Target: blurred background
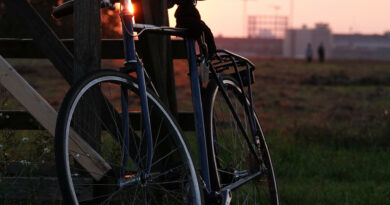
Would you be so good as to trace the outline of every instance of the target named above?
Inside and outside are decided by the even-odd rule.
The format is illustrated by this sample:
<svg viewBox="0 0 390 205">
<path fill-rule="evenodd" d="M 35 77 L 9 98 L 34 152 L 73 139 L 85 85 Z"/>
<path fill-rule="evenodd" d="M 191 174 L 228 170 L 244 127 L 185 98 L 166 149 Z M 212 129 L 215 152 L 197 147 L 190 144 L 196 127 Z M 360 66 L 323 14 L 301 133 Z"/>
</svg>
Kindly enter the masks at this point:
<svg viewBox="0 0 390 205">
<path fill-rule="evenodd" d="M 217 47 L 227 49 L 249 58 L 256 64 L 254 92 L 256 108 L 262 119 L 261 123 L 265 131 L 274 164 L 280 194 L 281 204 L 390 204 L 390 23 L 388 19 L 390 8 L 389 0 L 348 0 L 338 1 L 334 0 L 320 1 L 290 0 L 208 0 L 197 3 L 203 19 L 211 28 L 215 35 Z M 0 130 L 0 145 L 1 161 L 16 161 L 27 163 L 53 161 L 52 138 L 44 131 L 31 132 L 7 130 Z M 69 87 L 48 60 L 24 59 L 7 59 L 27 80 L 40 93 L 56 108 L 60 105 L 63 97 Z M 73 38 L 72 16 L 55 21 L 50 15 L 51 9 L 64 1 L 50 0 L 30 0 L 43 17 L 61 38 Z M 179 111 L 191 111 L 191 101 L 185 60 L 174 60 L 177 94 Z M 0 2 L 0 38 L 30 38 L 16 18 L 6 10 L 5 5 Z M 120 38 L 120 23 L 116 11 L 102 10 L 102 38 Z M 24 108 L 0 85 L 0 110 L 13 110 Z M 121 65 L 122 61 L 103 60 L 103 67 L 116 68 Z M 171 25 L 175 26 L 174 7 L 169 12 Z M 324 60 L 320 61 L 319 48 L 321 44 L 324 51 Z M 185 135 L 193 136 L 192 132 Z"/>
</svg>

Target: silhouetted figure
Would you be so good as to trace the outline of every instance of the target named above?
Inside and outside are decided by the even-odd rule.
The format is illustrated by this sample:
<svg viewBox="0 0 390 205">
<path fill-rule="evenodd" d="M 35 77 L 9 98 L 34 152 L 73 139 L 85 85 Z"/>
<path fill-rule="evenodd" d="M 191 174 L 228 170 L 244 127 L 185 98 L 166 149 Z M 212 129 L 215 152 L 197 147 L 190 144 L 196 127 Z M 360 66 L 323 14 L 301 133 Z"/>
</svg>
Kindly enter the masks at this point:
<svg viewBox="0 0 390 205">
<path fill-rule="evenodd" d="M 312 48 L 311 43 L 308 43 L 308 44 L 306 48 L 306 59 L 309 64 L 312 60 L 313 55 L 313 51 Z"/>
<path fill-rule="evenodd" d="M 323 43 L 321 43 L 318 48 L 318 52 L 319 60 L 320 62 L 324 62 L 325 60 L 325 49 L 323 45 Z"/>
</svg>

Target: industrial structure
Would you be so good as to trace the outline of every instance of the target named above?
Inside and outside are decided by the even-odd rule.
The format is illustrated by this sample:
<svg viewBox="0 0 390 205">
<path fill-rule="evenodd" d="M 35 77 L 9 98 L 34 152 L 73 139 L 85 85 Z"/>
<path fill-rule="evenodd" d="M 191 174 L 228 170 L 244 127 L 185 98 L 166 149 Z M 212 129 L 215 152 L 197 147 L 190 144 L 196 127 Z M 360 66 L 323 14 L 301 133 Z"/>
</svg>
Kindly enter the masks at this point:
<svg viewBox="0 0 390 205">
<path fill-rule="evenodd" d="M 280 39 L 284 38 L 286 30 L 287 30 L 288 26 L 288 17 L 286 16 L 274 15 L 256 15 L 258 16 L 251 15 L 253 16 L 248 16 L 248 37 L 251 38 L 266 38 L 270 39 L 273 38 Z"/>
<path fill-rule="evenodd" d="M 357 59 L 380 60 L 390 60 L 390 32 L 383 35 L 373 35 L 351 34 L 337 34 L 333 35 L 332 59 Z"/>
<path fill-rule="evenodd" d="M 386 33 L 382 35 L 346 34 L 333 34 L 328 24 L 319 23 L 321 24 L 316 24 L 314 28 L 308 28 L 304 26 L 300 29 L 289 29 L 286 33 L 283 45 L 283 57 L 300 59 L 305 57 L 305 51 L 308 44 L 310 43 L 315 51 L 321 42 L 324 45 L 326 53 L 326 58 L 335 59 L 349 59 L 372 60 L 390 60 L 390 33 Z M 316 58 L 317 52 L 314 53 L 314 58 Z"/>
<path fill-rule="evenodd" d="M 305 26 L 298 28 L 288 29 L 288 17 L 273 15 L 267 16 L 262 15 L 258 16 L 248 16 L 248 36 L 244 38 L 226 38 L 219 36 L 215 39 L 217 46 L 225 48 L 249 57 L 264 57 L 281 58 L 304 59 L 308 44 L 311 44 L 314 59 L 318 59 L 317 50 L 320 44 L 324 45 L 326 59 L 340 59 L 363 60 L 390 60 L 390 31 L 382 35 L 346 34 L 334 34 L 328 24 L 322 23 L 318 23 L 312 28 Z"/>
<path fill-rule="evenodd" d="M 333 36 L 328 24 L 318 23 L 313 29 L 309 29 L 307 26 L 303 26 L 302 29 L 291 29 L 287 30 L 286 35 L 284 39 L 283 50 L 283 56 L 289 58 L 305 58 L 305 54 L 308 44 L 311 44 L 312 48 L 317 49 L 321 43 L 324 46 L 326 53 L 327 58 L 331 58 L 332 54 L 333 42 Z M 316 56 L 317 52 L 313 52 L 315 58 Z"/>
</svg>

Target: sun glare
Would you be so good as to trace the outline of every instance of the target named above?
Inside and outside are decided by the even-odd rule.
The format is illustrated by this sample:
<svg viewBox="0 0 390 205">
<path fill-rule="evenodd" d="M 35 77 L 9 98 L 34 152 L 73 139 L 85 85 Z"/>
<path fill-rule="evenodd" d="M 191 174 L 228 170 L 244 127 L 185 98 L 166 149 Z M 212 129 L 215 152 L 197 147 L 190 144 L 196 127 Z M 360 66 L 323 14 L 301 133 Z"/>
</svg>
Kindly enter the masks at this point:
<svg viewBox="0 0 390 205">
<path fill-rule="evenodd" d="M 130 14 L 134 15 L 134 9 L 133 5 L 131 1 L 130 0 L 127 6 L 127 10 L 131 13 Z"/>
</svg>

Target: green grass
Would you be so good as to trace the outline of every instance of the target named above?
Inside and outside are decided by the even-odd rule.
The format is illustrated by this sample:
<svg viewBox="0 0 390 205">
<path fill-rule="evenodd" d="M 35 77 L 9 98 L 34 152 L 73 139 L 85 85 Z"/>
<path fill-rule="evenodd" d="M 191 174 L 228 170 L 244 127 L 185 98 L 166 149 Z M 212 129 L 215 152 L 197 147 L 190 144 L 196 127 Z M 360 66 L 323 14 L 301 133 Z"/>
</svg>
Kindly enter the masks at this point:
<svg viewBox="0 0 390 205">
<path fill-rule="evenodd" d="M 280 197 L 282 204 L 388 204 L 390 200 L 389 190 L 390 186 L 390 148 L 370 147 L 366 148 L 352 147 L 329 146 L 327 143 L 322 143 L 315 141 L 297 139 L 291 138 L 275 133 L 269 133 L 268 140 L 272 155 L 278 183 Z"/>
<path fill-rule="evenodd" d="M 254 89 L 257 95 L 257 108 L 262 116 L 262 124 L 266 133 L 278 183 L 281 204 L 390 204 L 390 86 L 379 79 L 390 78 L 390 63 L 380 62 L 354 62 L 350 61 L 328 62 L 324 64 L 308 64 L 301 62 L 262 61 L 258 59 L 256 74 L 257 81 Z M 318 83 L 314 84 L 302 83 L 313 76 L 317 76 L 335 84 L 330 85 Z M 333 79 L 340 73 L 345 76 L 348 81 L 337 81 Z M 356 83 L 366 78 L 374 79 L 367 84 Z"/>
</svg>

